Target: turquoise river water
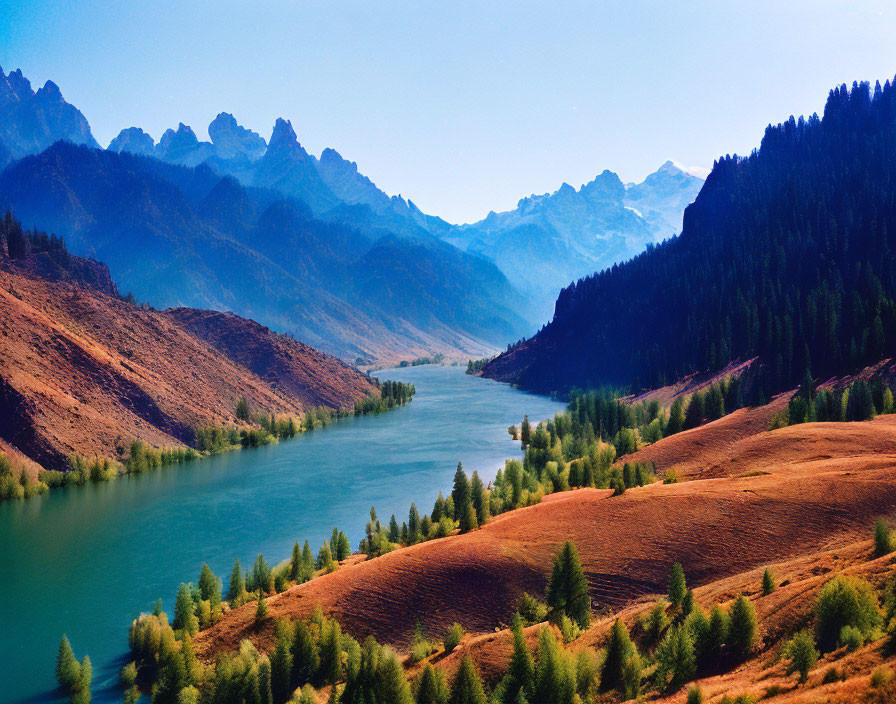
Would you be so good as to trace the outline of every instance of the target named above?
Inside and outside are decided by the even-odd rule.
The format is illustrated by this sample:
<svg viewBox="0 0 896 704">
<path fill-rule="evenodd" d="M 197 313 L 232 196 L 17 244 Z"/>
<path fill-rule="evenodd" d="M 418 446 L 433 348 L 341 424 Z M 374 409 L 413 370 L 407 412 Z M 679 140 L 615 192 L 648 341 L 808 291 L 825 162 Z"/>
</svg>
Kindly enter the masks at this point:
<svg viewBox="0 0 896 704">
<path fill-rule="evenodd" d="M 310 540 L 314 552 L 338 524 L 357 548 L 371 504 L 383 521 L 393 514 L 405 521 L 411 500 L 423 511 L 429 510 L 439 491 L 449 492 L 457 462 L 491 480 L 505 458 L 520 456 L 518 443 L 513 443 L 505 429 L 527 414 L 533 421 L 553 416 L 563 404 L 488 380 L 467 376 L 460 367 L 425 366 L 379 371 L 376 376 L 415 383 L 417 395 L 409 406 L 376 416 L 352 418 L 272 446 L 230 453 L 105 484 L 62 489 L 28 501 L 0 503 L 0 702 L 47 702 L 60 700 L 54 681 L 55 654 L 62 634 L 66 632 L 78 657 L 89 654 L 92 661 L 94 702 L 121 701 L 121 691 L 116 687 L 118 670 L 127 660 L 127 625 L 142 611 L 150 611 L 156 598 L 162 597 L 169 614 L 180 582 L 197 580 L 204 561 L 226 582 L 235 558 L 248 568 L 260 551 L 272 565 L 288 557 L 294 540 Z"/>
</svg>

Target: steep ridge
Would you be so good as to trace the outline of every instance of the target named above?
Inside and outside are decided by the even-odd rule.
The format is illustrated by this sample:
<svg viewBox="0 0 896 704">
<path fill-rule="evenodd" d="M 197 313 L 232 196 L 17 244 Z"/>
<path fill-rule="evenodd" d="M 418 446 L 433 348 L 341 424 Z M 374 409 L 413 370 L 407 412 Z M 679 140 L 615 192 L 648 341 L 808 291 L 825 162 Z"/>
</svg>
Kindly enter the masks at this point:
<svg viewBox="0 0 896 704">
<path fill-rule="evenodd" d="M 685 210 L 682 236 L 651 248 L 632 260 L 576 282 L 559 293 L 553 319 L 538 335 L 506 352 L 484 368 L 483 375 L 543 392 L 609 385 L 648 389 L 695 372 L 714 372 L 734 360 L 758 359 L 764 370 L 764 396 L 798 385 L 809 371 L 817 380 L 844 375 L 892 355 L 896 338 L 896 282 L 893 258 L 896 215 L 892 196 L 896 173 L 892 134 L 896 113 L 896 86 L 842 86 L 830 93 L 822 120 L 815 116 L 768 127 L 759 150 L 746 158 L 728 157 L 718 160 L 695 202 Z"/>
<path fill-rule="evenodd" d="M 244 396 L 254 408 L 277 414 L 298 415 L 313 406 L 345 407 L 375 390 L 373 383 L 343 362 L 236 315 L 184 309 L 158 311 L 119 299 L 105 267 L 67 254 L 62 264 L 52 261 L 52 252 L 11 259 L 4 252 L 0 257 L 0 397 L 0 438 L 6 444 L 50 469 L 64 466 L 72 454 L 112 456 L 135 436 L 158 448 L 192 442 L 197 426 L 233 424 L 235 401 Z"/>
</svg>

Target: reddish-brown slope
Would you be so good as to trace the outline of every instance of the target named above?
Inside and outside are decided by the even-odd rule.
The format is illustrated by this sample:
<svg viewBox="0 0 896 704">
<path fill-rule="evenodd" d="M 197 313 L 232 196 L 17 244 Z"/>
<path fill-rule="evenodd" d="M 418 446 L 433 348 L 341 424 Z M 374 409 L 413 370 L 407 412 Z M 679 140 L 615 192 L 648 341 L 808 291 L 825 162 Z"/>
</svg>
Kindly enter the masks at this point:
<svg viewBox="0 0 896 704">
<path fill-rule="evenodd" d="M 764 565 L 853 540 L 866 533 L 874 516 L 896 514 L 896 416 L 862 424 L 822 424 L 792 427 L 755 436 L 755 443 L 733 459 L 741 476 L 668 485 L 654 484 L 611 498 L 608 491 L 582 490 L 548 496 L 542 504 L 500 516 L 481 530 L 399 550 L 375 560 L 357 563 L 269 599 L 272 616 L 307 615 L 318 603 L 356 636 L 375 634 L 381 641 L 405 647 L 418 620 L 435 635 L 456 619 L 474 633 L 484 633 L 507 621 L 522 590 L 542 594 L 553 554 L 564 540 L 571 539 L 578 545 L 593 599 L 601 608 L 619 608 L 641 596 L 665 591 L 671 564 L 680 559 L 693 584 L 705 584 Z M 197 647 L 204 656 L 236 647 L 241 638 L 269 639 L 271 633 L 253 629 L 254 606 L 246 605 L 197 638 Z M 707 426 L 690 434 L 693 444 L 714 428 Z"/>
<path fill-rule="evenodd" d="M 245 395 L 252 408 L 278 414 L 298 414 L 311 405 L 345 406 L 375 389 L 367 378 L 338 360 L 237 316 L 207 312 L 144 310 L 78 281 L 49 281 L 6 261 L 0 269 L 0 432 L 0 438 L 24 454 L 50 468 L 64 464 L 72 453 L 111 455 L 116 445 L 138 437 L 157 447 L 189 442 L 197 426 L 233 423 L 235 399 Z"/>
</svg>

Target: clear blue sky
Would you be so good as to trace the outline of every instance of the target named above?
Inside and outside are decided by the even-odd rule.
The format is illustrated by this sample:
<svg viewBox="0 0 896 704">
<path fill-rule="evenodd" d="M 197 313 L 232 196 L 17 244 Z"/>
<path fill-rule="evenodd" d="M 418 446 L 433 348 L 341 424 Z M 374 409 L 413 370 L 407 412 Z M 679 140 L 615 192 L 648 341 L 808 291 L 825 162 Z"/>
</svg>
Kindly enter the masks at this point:
<svg viewBox="0 0 896 704">
<path fill-rule="evenodd" d="M 337 149 L 387 192 L 404 194 L 425 210 L 455 221 L 476 220 L 489 211 L 512 208 L 520 197 L 556 189 L 564 180 L 577 186 L 609 167 L 626 180 L 638 180 L 670 158 L 689 166 L 709 167 L 716 156 L 729 152 L 745 153 L 758 144 L 766 123 L 822 109 L 828 90 L 837 83 L 890 78 L 896 73 L 896 3 L 888 1 L 792 0 L 785 2 L 511 2 L 229 1 L 4 0 L 0 5 L 0 63 L 5 71 L 20 67 L 36 86 L 51 78 L 88 119 L 98 140 L 105 146 L 124 126 L 139 125 L 156 138 L 182 120 L 204 138 L 209 121 L 223 110 L 268 138 L 276 116 L 290 118 L 304 146 L 318 155 L 326 145 Z"/>
</svg>

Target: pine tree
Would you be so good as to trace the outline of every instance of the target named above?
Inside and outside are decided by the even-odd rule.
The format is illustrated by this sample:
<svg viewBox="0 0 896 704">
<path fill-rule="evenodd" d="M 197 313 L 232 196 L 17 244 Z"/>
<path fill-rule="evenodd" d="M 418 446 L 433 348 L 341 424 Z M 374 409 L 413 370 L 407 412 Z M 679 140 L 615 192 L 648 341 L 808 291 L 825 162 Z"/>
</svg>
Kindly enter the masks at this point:
<svg viewBox="0 0 896 704">
<path fill-rule="evenodd" d="M 600 687 L 602 691 L 616 690 L 623 691 L 625 684 L 625 668 L 630 659 L 638 656 L 635 647 L 630 638 L 629 631 L 621 620 L 616 619 L 610 632 L 606 649 L 606 654 Z"/>
<path fill-rule="evenodd" d="M 78 685 L 80 674 L 80 665 L 76 658 L 66 635 L 63 635 L 58 652 L 56 664 L 56 678 L 61 688 L 67 692 L 73 691 Z"/>
<path fill-rule="evenodd" d="M 399 704 L 413 704 L 410 688 L 401 665 L 392 653 L 383 653 L 376 669 L 374 689 L 378 696 L 377 701 Z"/>
<path fill-rule="evenodd" d="M 531 430 L 531 426 L 527 415 L 525 415 L 521 425 L 520 437 L 522 449 L 525 450 L 530 443 L 532 434 Z"/>
<path fill-rule="evenodd" d="M 448 698 L 449 694 L 441 671 L 434 668 L 428 662 L 419 677 L 417 685 L 416 704 L 448 704 Z"/>
<path fill-rule="evenodd" d="M 330 571 L 334 566 L 329 542 L 325 542 L 319 550 L 317 561 L 317 569 Z"/>
<path fill-rule="evenodd" d="M 239 598 L 245 590 L 245 583 L 239 559 L 236 559 L 230 578 L 227 596 L 228 602 L 233 602 Z"/>
<path fill-rule="evenodd" d="M 471 501 L 468 499 L 466 503 L 463 506 L 459 520 L 460 533 L 464 533 L 475 530 L 479 527 L 477 522 L 476 513 Z"/>
<path fill-rule="evenodd" d="M 591 613 L 591 605 L 587 589 L 587 584 L 575 544 L 571 541 L 567 541 L 555 557 L 553 568 L 548 587 L 546 601 L 556 614 L 565 614 L 582 629 L 589 628 Z"/>
<path fill-rule="evenodd" d="M 198 620 L 195 614 L 195 606 L 188 584 L 181 583 L 176 599 L 174 613 L 174 620 L 172 624 L 174 629 L 181 629 L 190 635 L 195 635 L 199 629 L 199 625 Z"/>
<path fill-rule="evenodd" d="M 331 535 L 330 542 L 330 549 L 331 555 L 334 559 L 338 553 L 339 533 L 338 528 L 334 527 Z"/>
<path fill-rule="evenodd" d="M 681 432 L 684 428 L 685 417 L 683 400 L 679 397 L 674 400 L 670 409 L 670 416 L 665 431 L 665 436 L 669 436 Z"/>
<path fill-rule="evenodd" d="M 303 581 L 303 566 L 301 552 L 298 541 L 295 541 L 292 551 L 290 566 L 289 576 L 291 580 L 300 583 Z"/>
<path fill-rule="evenodd" d="M 306 622 L 298 621 L 295 627 L 292 648 L 293 672 L 292 684 L 301 685 L 311 681 L 316 675 L 319 665 L 319 654 L 317 645 Z"/>
<path fill-rule="evenodd" d="M 482 682 L 474 664 L 469 655 L 465 655 L 458 669 L 452 682 L 449 700 L 450 704 L 487 704 L 487 699 Z"/>
<path fill-rule="evenodd" d="M 314 560 L 312 551 L 308 539 L 304 543 L 302 551 L 302 563 L 308 577 L 309 579 L 314 570 Z"/>
<path fill-rule="evenodd" d="M 471 498 L 476 514 L 477 522 L 480 527 L 488 523 L 491 517 L 490 515 L 489 498 L 482 481 L 479 476 L 477 471 L 474 471 L 471 479 Z"/>
<path fill-rule="evenodd" d="M 757 618 L 755 609 L 750 601 L 742 595 L 737 598 L 731 609 L 730 624 L 727 643 L 732 656 L 739 661 L 745 660 L 749 655 L 755 645 L 757 634 Z"/>
<path fill-rule="evenodd" d="M 675 606 L 680 606 L 687 590 L 686 582 L 684 572 L 681 563 L 675 562 L 672 568 L 670 577 L 669 596 L 669 602 Z"/>
<path fill-rule="evenodd" d="M 774 592 L 776 587 L 773 574 L 769 568 L 766 568 L 763 575 L 762 584 L 762 593 L 767 596 Z"/>
<path fill-rule="evenodd" d="M 658 661 L 656 676 L 658 688 L 662 689 L 666 687 L 671 691 L 676 691 L 687 682 L 693 679 L 696 673 L 696 658 L 693 640 L 687 628 L 680 625 L 668 632 L 658 648 L 656 656 Z"/>
<path fill-rule="evenodd" d="M 251 586 L 253 590 L 269 593 L 273 590 L 273 580 L 272 571 L 266 562 L 262 554 L 259 553 L 253 566 L 251 577 Z"/>
<path fill-rule="evenodd" d="M 408 544 L 415 544 L 420 541 L 420 518 L 415 503 L 412 502 L 409 512 L 409 518 L 407 523 L 408 527 Z"/>
<path fill-rule="evenodd" d="M 292 655 L 289 642 L 284 633 L 278 638 L 276 647 L 271 657 L 271 671 L 272 693 L 275 701 L 279 703 L 287 701 L 292 691 L 291 683 L 292 677 Z"/>
<path fill-rule="evenodd" d="M 221 603 L 222 589 L 221 581 L 212 571 L 208 565 L 204 563 L 201 572 L 198 582 L 201 598 L 209 601 L 210 605 L 213 609 Z"/>
<path fill-rule="evenodd" d="M 534 683 L 534 665 L 532 657 L 528 650 L 523 628 L 522 620 L 519 613 L 515 613 L 512 620 L 513 646 L 513 652 L 507 672 L 501 683 L 500 690 L 502 694 L 501 704 L 515 704 L 520 694 L 524 695 L 527 699 L 531 698 L 532 690 Z"/>
<path fill-rule="evenodd" d="M 389 524 L 388 539 L 390 543 L 399 543 L 400 538 L 399 527 L 396 518 L 394 514 L 392 514 Z"/>
<path fill-rule="evenodd" d="M 432 523 L 437 524 L 446 513 L 445 499 L 441 491 L 440 491 L 434 505 L 431 515 Z"/>
<path fill-rule="evenodd" d="M 338 539 L 337 552 L 336 559 L 340 562 L 348 558 L 351 554 L 351 545 L 345 533 L 340 531 Z"/>
<path fill-rule="evenodd" d="M 466 505 L 471 502 L 471 496 L 469 483 L 463 469 L 462 464 L 458 462 L 453 484 L 452 496 L 454 507 L 454 520 L 461 521 Z"/>
<path fill-rule="evenodd" d="M 257 606 L 255 616 L 255 622 L 256 626 L 260 626 L 267 618 L 268 614 L 266 599 L 260 589 L 258 595 Z"/>
<path fill-rule="evenodd" d="M 270 661 L 266 656 L 261 656 L 258 666 L 258 698 L 259 704 L 274 704 L 272 685 L 272 670 Z"/>
<path fill-rule="evenodd" d="M 575 683 L 574 674 L 570 672 L 569 664 L 560 649 L 555 636 L 550 628 L 543 626 L 539 632 L 539 650 L 532 698 L 532 702 L 541 703 L 556 702 L 560 704 L 571 704 L 575 693 Z"/>
<path fill-rule="evenodd" d="M 341 644 L 342 636 L 340 626 L 334 619 L 327 622 L 321 630 L 319 653 L 319 659 L 318 680 L 324 683 L 334 684 L 342 679 L 342 653 Z"/>
</svg>

